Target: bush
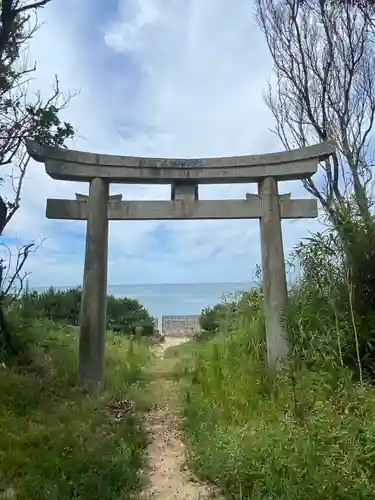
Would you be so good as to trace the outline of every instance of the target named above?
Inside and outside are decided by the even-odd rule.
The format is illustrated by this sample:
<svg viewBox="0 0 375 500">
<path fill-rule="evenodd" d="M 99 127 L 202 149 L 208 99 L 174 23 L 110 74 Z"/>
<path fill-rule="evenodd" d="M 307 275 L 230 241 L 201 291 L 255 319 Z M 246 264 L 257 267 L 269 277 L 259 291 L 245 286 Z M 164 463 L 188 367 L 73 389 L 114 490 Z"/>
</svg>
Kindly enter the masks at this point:
<svg viewBox="0 0 375 500">
<path fill-rule="evenodd" d="M 207 307 L 202 310 L 199 320 L 200 325 L 201 329 L 207 332 L 217 332 L 220 326 L 220 321 L 224 306 L 221 303 L 212 307 Z"/>
<path fill-rule="evenodd" d="M 240 292 L 224 299 L 223 302 L 211 307 L 207 307 L 202 310 L 199 321 L 202 331 L 193 336 L 195 340 L 207 340 L 220 331 L 231 331 L 236 328 L 238 320 L 243 315 L 244 311 L 251 316 L 257 316 L 261 308 L 261 293 L 255 288 L 246 292 Z"/>
<path fill-rule="evenodd" d="M 361 224 L 355 221 L 346 221 L 341 224 L 340 233 L 330 231 L 314 235 L 296 249 L 296 255 L 301 272 L 298 284 L 292 291 L 290 309 L 288 314 L 289 330 L 292 335 L 291 341 L 303 359 L 311 358 L 311 352 L 322 351 L 323 345 L 327 349 L 325 357 L 332 355 L 335 361 L 342 365 L 348 366 L 359 379 L 366 377 L 375 381 L 375 329 L 374 325 L 375 313 L 375 226 Z"/>
<path fill-rule="evenodd" d="M 48 319 L 56 322 L 74 325 L 79 325 L 81 301 L 81 289 L 77 288 L 64 291 L 55 290 L 51 287 L 49 290 L 41 293 L 33 292 L 26 293 L 17 301 L 16 306 L 19 315 L 31 318 Z M 126 298 L 117 298 L 111 295 L 107 298 L 107 317 L 108 329 L 115 329 L 116 331 L 128 334 L 134 333 L 134 329 L 138 326 L 142 327 L 142 331 L 144 335 L 152 335 L 154 328 L 154 320 L 138 300 Z"/>
</svg>

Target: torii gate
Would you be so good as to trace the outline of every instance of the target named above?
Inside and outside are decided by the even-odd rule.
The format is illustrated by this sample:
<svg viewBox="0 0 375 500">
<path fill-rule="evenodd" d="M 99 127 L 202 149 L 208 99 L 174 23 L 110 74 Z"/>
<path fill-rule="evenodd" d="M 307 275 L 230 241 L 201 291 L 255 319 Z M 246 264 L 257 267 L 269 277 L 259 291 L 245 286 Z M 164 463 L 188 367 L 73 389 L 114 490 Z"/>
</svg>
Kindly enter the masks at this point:
<svg viewBox="0 0 375 500">
<path fill-rule="evenodd" d="M 262 268 L 268 363 L 273 369 L 288 355 L 288 344 L 285 338 L 281 322 L 281 315 L 287 301 L 287 288 L 282 238 L 281 219 L 312 218 L 317 217 L 317 201 L 313 199 L 292 200 L 290 194 L 278 195 L 278 181 L 310 178 L 317 171 L 318 163 L 326 159 L 335 152 L 335 144 L 330 141 L 291 151 L 260 155 L 215 158 L 183 159 L 150 158 L 96 154 L 40 145 L 34 141 L 27 141 L 27 149 L 32 158 L 45 163 L 46 173 L 56 180 L 90 182 L 89 196 L 76 194 L 76 200 L 47 199 L 46 217 L 52 219 L 87 220 L 86 243 L 81 312 L 78 373 L 81 381 L 91 390 L 97 389 L 103 382 L 106 315 L 108 242 L 108 220 L 237 219 L 260 219 Z M 109 183 L 144 184 L 171 184 L 171 201 L 122 201 L 122 195 L 109 196 Z M 258 183 L 258 195 L 247 194 L 245 200 L 198 200 L 198 184 L 216 184 L 220 183 Z"/>
</svg>

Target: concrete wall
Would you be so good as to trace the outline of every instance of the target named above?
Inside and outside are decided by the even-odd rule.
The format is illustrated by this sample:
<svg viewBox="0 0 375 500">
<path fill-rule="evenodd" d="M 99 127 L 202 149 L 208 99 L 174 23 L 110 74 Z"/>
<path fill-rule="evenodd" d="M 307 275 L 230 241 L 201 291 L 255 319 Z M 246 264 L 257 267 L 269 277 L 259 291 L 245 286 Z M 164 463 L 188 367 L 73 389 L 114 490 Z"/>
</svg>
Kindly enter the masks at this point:
<svg viewBox="0 0 375 500">
<path fill-rule="evenodd" d="M 175 337 L 191 336 L 200 330 L 199 319 L 199 315 L 173 315 L 169 316 L 162 316 L 161 321 L 161 325 L 162 333 L 167 336 L 177 336 Z"/>
</svg>

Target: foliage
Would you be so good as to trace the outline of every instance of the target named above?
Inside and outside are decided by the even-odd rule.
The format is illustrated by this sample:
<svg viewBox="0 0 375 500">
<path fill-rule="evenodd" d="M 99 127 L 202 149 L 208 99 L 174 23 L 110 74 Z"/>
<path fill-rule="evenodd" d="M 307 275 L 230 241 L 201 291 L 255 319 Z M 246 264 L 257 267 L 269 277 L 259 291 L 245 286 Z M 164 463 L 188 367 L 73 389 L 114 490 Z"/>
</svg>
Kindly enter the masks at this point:
<svg viewBox="0 0 375 500">
<path fill-rule="evenodd" d="M 299 267 L 299 279 L 290 290 L 289 305 L 284 315 L 285 327 L 291 346 L 290 358 L 276 375 L 266 370 L 266 351 L 263 313 L 261 305 L 262 294 L 254 291 L 239 298 L 236 308 L 213 338 L 190 347 L 190 358 L 184 350 L 184 368 L 179 367 L 179 375 L 184 378 L 183 395 L 189 463 L 200 476 L 217 484 L 229 498 L 260 500 L 275 498 L 279 500 L 317 499 L 342 500 L 372 498 L 375 494 L 373 455 L 375 448 L 374 418 L 375 414 L 375 395 L 373 384 L 375 374 L 373 274 L 371 261 L 362 262 L 364 252 L 355 253 L 360 246 L 367 249 L 372 245 L 372 236 L 354 243 L 354 237 L 364 234 L 360 221 L 352 218 L 344 227 L 346 239 L 331 231 L 313 235 L 296 248 L 294 258 Z"/>
<path fill-rule="evenodd" d="M 31 96 L 29 83 L 31 75 L 35 70 L 35 65 L 30 67 L 25 56 L 31 39 L 37 30 L 37 10 L 48 4 L 50 0 L 31 1 L 21 0 L 1 0 L 0 5 L 0 165 L 3 171 L 0 180 L 2 191 L 0 198 L 0 236 L 20 207 L 22 189 L 30 159 L 25 144 L 25 139 L 34 139 L 44 145 L 64 146 L 65 141 L 74 137 L 74 130 L 71 124 L 61 120 L 60 113 L 70 101 L 70 96 L 61 93 L 57 76 L 51 96 L 43 100 L 40 91 Z M 21 272 L 30 251 L 35 249 L 34 241 L 21 245 L 13 264 L 9 248 L 8 260 L 0 258 L 0 345 L 10 353 L 12 351 L 11 336 L 4 321 L 2 308 L 5 304 L 5 296 L 12 294 L 17 297 L 23 287 L 24 276 Z"/>
<path fill-rule="evenodd" d="M 208 341 L 199 343 L 185 364 L 185 386 L 184 402 L 186 422 L 186 435 L 189 463 L 200 476 L 217 484 L 231 498 L 258 500 L 277 498 L 281 500 L 314 499 L 341 500 L 371 498 L 375 491 L 372 455 L 375 449 L 375 437 L 373 423 L 375 415 L 375 393 L 371 386 L 360 385 L 353 381 L 349 370 L 342 367 L 335 343 L 335 321 L 321 306 L 325 303 L 303 303 L 302 296 L 298 296 L 298 308 L 294 308 L 294 324 L 299 326 L 298 335 L 303 335 L 297 346 L 305 346 L 305 359 L 292 359 L 275 378 L 265 368 L 266 359 L 262 313 L 238 308 L 236 329 L 229 328 Z"/>
<path fill-rule="evenodd" d="M 25 317 L 39 318 L 43 318 L 72 325 L 78 325 L 81 305 L 81 297 L 82 293 L 80 288 L 76 288 L 67 290 L 55 290 L 51 288 L 49 290 L 40 293 L 33 291 L 25 293 L 19 300 L 16 307 L 21 315 Z M 142 334 L 149 335 L 153 333 L 154 321 L 143 306 L 136 299 L 122 298 L 117 298 L 111 295 L 107 299 L 107 316 L 108 328 L 128 334 L 133 333 L 136 327 L 141 327 Z"/>
<path fill-rule="evenodd" d="M 30 97 L 29 86 L 30 74 L 36 70 L 35 66 L 30 67 L 21 58 L 30 40 L 35 34 L 38 27 L 35 16 L 37 11 L 50 1 L 26 2 L 22 0 L 3 0 L 0 6 L 1 11 L 0 24 L 0 166 L 10 166 L 10 177 L 7 183 L 11 189 L 7 189 L 7 196 L 6 203 L 7 207 L 6 226 L 19 208 L 22 188 L 30 158 L 25 148 L 25 139 L 34 139 L 43 144 L 54 146 L 63 146 L 66 140 L 74 137 L 74 130 L 70 123 L 62 121 L 58 114 L 69 104 L 70 96 L 64 96 L 60 90 L 58 80 L 55 76 L 55 83 L 53 91 L 50 97 L 44 102 L 39 92 L 34 96 Z M 13 190 L 13 198 L 9 197 Z M 3 184 L 6 179 L 2 176 Z"/>
<path fill-rule="evenodd" d="M 299 261 L 301 273 L 298 286 L 294 287 L 288 318 L 288 326 L 293 336 L 292 342 L 298 347 L 300 356 L 306 361 L 309 354 L 316 350 L 322 352 L 330 345 L 327 355 L 327 362 L 332 364 L 334 356 L 338 364 L 347 366 L 361 379 L 365 376 L 375 381 L 375 333 L 374 326 L 375 302 L 375 264 L 372 256 L 375 248 L 374 229 L 366 233 L 361 226 L 357 231 L 359 222 L 348 222 L 345 229 L 347 233 L 348 250 L 344 250 L 341 238 L 336 234 L 330 231 L 314 235 L 296 248 L 295 256 Z M 298 319 L 302 316 L 309 319 L 309 323 L 303 323 Z M 321 325 L 325 323 L 325 328 L 321 331 Z M 323 341 L 325 347 L 317 345 Z M 295 323 L 297 317 L 299 324 Z"/>
<path fill-rule="evenodd" d="M 200 316 L 199 321 L 201 329 L 207 332 L 216 333 L 220 326 L 220 322 L 226 311 L 226 308 L 224 304 L 217 304 L 217 305 L 203 309 Z"/>
<path fill-rule="evenodd" d="M 142 334 L 147 335 L 152 335 L 154 331 L 155 322 L 154 318 L 150 316 L 146 309 L 136 299 L 124 298 L 117 298 L 111 295 L 109 295 L 107 303 L 107 311 L 109 326 L 113 328 L 119 329 L 123 332 L 128 333 L 134 333 L 134 329 L 137 327 L 142 327 Z"/>
<path fill-rule="evenodd" d="M 251 290 L 246 292 L 240 292 L 224 298 L 222 302 L 213 306 L 203 309 L 200 316 L 200 326 L 203 331 L 197 334 L 194 339 L 198 340 L 201 339 L 206 340 L 221 330 L 232 330 L 236 328 L 237 315 L 237 311 L 246 309 L 251 314 L 255 314 L 259 313 L 261 292 L 256 287 Z"/>
<path fill-rule="evenodd" d="M 23 353 L 0 371 L 0 447 L 1 451 L 0 496 L 25 500 L 36 497 L 50 500 L 83 499 L 117 500 L 133 498 L 134 492 L 140 487 L 142 478 L 140 472 L 147 440 L 142 428 L 138 414 L 130 411 L 120 423 L 113 424 L 107 410 L 107 404 L 126 398 L 138 403 L 139 386 L 149 354 L 145 345 L 119 337 L 107 336 L 106 385 L 104 393 L 96 396 L 85 395 L 74 386 L 76 367 L 77 346 L 76 331 L 71 327 L 60 328 L 48 321 L 24 325 L 15 317 L 11 317 L 10 321 L 17 332 L 16 338 Z"/>
<path fill-rule="evenodd" d="M 373 182 L 374 148 L 372 131 L 375 117 L 375 35 L 374 10 L 364 2 L 351 2 L 308 0 L 256 0 L 256 12 L 258 23 L 264 34 L 274 65 L 275 77 L 274 84 L 269 86 L 266 101 L 275 119 L 275 133 L 287 149 L 306 146 L 312 143 L 333 139 L 337 146 L 337 153 L 321 162 L 323 176 L 304 181 L 305 188 L 318 199 L 324 209 L 329 233 L 317 236 L 296 250 L 299 257 L 303 254 L 301 264 L 303 286 L 298 289 L 294 306 L 298 304 L 302 296 L 315 306 L 320 303 L 322 311 L 326 311 L 327 321 L 333 318 L 333 323 L 344 339 L 335 334 L 334 338 L 340 343 L 340 361 L 357 372 L 360 379 L 365 375 L 375 378 L 375 350 L 373 321 L 375 310 L 375 222 L 373 216 Z M 341 331 L 343 322 L 347 327 L 347 331 Z"/>
</svg>

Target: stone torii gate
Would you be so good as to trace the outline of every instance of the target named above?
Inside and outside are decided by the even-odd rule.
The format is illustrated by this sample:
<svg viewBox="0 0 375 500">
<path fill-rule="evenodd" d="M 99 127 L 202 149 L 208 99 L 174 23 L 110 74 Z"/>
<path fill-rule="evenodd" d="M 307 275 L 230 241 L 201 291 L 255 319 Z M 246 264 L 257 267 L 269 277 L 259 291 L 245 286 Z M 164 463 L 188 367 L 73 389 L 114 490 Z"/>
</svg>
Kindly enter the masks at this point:
<svg viewBox="0 0 375 500">
<path fill-rule="evenodd" d="M 98 388 L 103 380 L 106 321 L 108 240 L 108 221 L 113 220 L 228 219 L 260 219 L 262 268 L 268 363 L 273 369 L 288 353 L 288 346 L 282 329 L 281 315 L 287 301 L 287 289 L 282 238 L 281 219 L 313 218 L 317 216 L 317 201 L 313 199 L 292 200 L 290 194 L 278 195 L 278 181 L 310 178 L 317 170 L 318 162 L 327 159 L 335 150 L 335 144 L 328 141 L 305 148 L 284 152 L 261 155 L 194 159 L 173 159 L 120 156 L 96 154 L 52 147 L 44 147 L 33 141 L 27 141 L 27 149 L 32 158 L 45 164 L 47 174 L 54 179 L 86 182 L 90 183 L 89 196 L 76 194 L 76 200 L 47 199 L 46 217 L 52 219 L 87 220 L 85 260 L 81 311 L 78 373 L 81 381 L 91 389 Z M 171 201 L 122 201 L 122 195 L 109 196 L 109 183 L 144 184 L 171 184 Z M 244 200 L 198 200 L 198 184 L 216 184 L 220 183 L 258 183 L 258 194 L 248 194 Z"/>
</svg>

